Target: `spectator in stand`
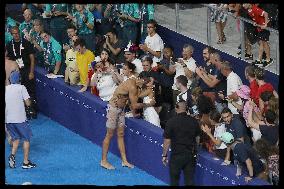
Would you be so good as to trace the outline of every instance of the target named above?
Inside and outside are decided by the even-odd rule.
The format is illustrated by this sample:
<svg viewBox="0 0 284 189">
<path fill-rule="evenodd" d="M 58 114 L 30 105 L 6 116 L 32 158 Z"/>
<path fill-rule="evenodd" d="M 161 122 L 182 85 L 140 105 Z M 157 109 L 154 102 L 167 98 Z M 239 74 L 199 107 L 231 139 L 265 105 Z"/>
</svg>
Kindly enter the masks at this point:
<svg viewBox="0 0 284 189">
<path fill-rule="evenodd" d="M 209 75 L 207 74 L 213 75 L 213 72 L 214 74 L 216 68 L 210 61 L 210 54 L 212 54 L 214 52 L 212 48 L 208 46 L 203 49 L 203 57 L 204 61 L 203 65 L 200 66 L 196 68 L 196 73 L 199 80 L 199 86 L 200 86 L 202 90 L 204 95 L 207 96 L 211 98 L 214 103 L 215 101 L 215 93 L 214 88 L 209 87 L 204 81 L 206 76 L 201 76 L 204 74 Z"/>
<path fill-rule="evenodd" d="M 110 16 L 111 11 L 113 6 L 113 4 L 89 4 L 91 5 L 89 9 L 89 11 L 93 14 L 95 22 L 96 34 L 98 34 L 100 38 L 113 28 L 112 18 Z"/>
<path fill-rule="evenodd" d="M 261 138 L 266 139 L 269 144 L 274 145 L 278 145 L 279 135 L 279 127 L 275 122 L 277 114 L 271 110 L 267 110 L 264 115 L 264 121 L 254 121 L 252 115 L 253 110 L 256 106 L 254 102 L 251 100 L 250 99 L 250 104 L 248 118 L 248 125 L 253 128 L 260 131 L 262 135 Z"/>
<path fill-rule="evenodd" d="M 205 73 L 204 69 L 197 68 L 196 71 L 197 75 L 203 80 L 208 87 L 214 89 L 215 95 L 213 97 L 219 97 L 215 94 L 220 91 L 222 91 L 225 95 L 227 92 L 226 93 L 227 88 L 227 84 L 226 77 L 221 73 L 222 61 L 219 53 L 218 52 L 214 52 L 210 54 L 210 60 L 209 60 L 213 66 L 214 64 L 214 70 L 212 74 L 206 73 Z M 224 107 L 226 107 L 226 103 L 220 99 L 219 98 L 215 98 L 215 102 L 214 102 L 218 111 L 221 112 Z M 211 96 L 210 98 L 213 99 Z"/>
<path fill-rule="evenodd" d="M 276 30 L 278 30 L 278 14 L 279 12 L 278 8 L 278 4 L 274 3 L 263 3 L 262 5 L 262 3 L 258 5 L 259 7 L 268 13 L 268 17 L 269 21 L 268 26 L 274 28 Z"/>
<path fill-rule="evenodd" d="M 110 64 L 105 64 L 102 62 L 98 62 L 95 66 L 96 71 L 93 75 L 91 81 L 91 86 L 96 86 L 97 90 L 98 90 L 99 96 L 103 101 L 107 101 L 108 102 L 112 97 L 115 90 L 120 82 L 119 81 L 116 75 L 119 75 L 116 70 L 115 67 Z"/>
<path fill-rule="evenodd" d="M 79 77 L 79 72 L 77 64 L 76 57 L 77 52 L 75 50 L 74 44 L 75 42 L 78 38 L 79 37 L 75 35 L 71 38 L 73 39 L 72 42 L 68 48 L 69 48 L 66 53 L 66 57 L 65 64 L 66 62 L 65 77 L 65 82 L 68 84 L 72 85 L 76 85 L 79 83 L 80 75 Z"/>
<path fill-rule="evenodd" d="M 249 140 L 248 140 L 245 126 L 241 121 L 239 117 L 240 116 L 234 116 L 229 108 L 224 108 L 221 114 L 222 116 L 222 118 L 226 125 L 226 131 L 232 133 L 232 134 L 234 137 L 234 138 L 238 139 L 243 142 L 249 144 Z"/>
<path fill-rule="evenodd" d="M 32 103 L 33 108 L 36 109 L 36 99 L 35 80 L 35 76 L 34 74 L 35 64 L 34 49 L 32 45 L 32 44 L 22 37 L 20 35 L 19 27 L 15 26 L 10 29 L 13 39 L 12 41 L 11 41 L 6 45 L 7 55 L 11 60 L 15 60 L 17 63 L 19 67 L 21 78 L 21 84 L 25 86 L 27 89 L 31 97 Z M 36 118 L 36 113 L 35 116 L 34 118 Z"/>
<path fill-rule="evenodd" d="M 265 139 L 261 139 L 257 141 L 256 141 L 254 145 L 254 148 L 260 156 L 261 157 L 265 160 L 266 168 L 267 171 L 268 169 L 269 178 L 269 182 L 274 185 L 278 185 L 279 181 L 279 147 L 273 146 L 268 143 Z"/>
<path fill-rule="evenodd" d="M 139 74 L 143 71 L 143 68 L 141 60 L 137 58 L 138 54 L 137 55 L 139 48 L 139 47 L 134 44 L 129 43 L 125 49 L 124 50 L 124 54 L 125 60 L 134 64 L 135 64 L 136 67 L 135 72 Z"/>
<path fill-rule="evenodd" d="M 139 75 L 140 78 L 146 77 L 150 77 L 150 78 L 153 82 L 154 86 L 155 98 L 156 103 L 155 104 L 155 108 L 158 113 L 161 111 L 161 107 L 160 96 L 161 94 L 160 89 L 160 85 L 158 81 L 159 76 L 158 72 L 152 70 L 152 66 L 153 62 L 152 58 L 148 56 L 146 56 L 142 58 L 142 62 L 143 70 Z"/>
<path fill-rule="evenodd" d="M 9 17 L 7 12 L 6 12 L 7 10 L 5 9 L 5 45 L 13 39 L 13 37 L 10 32 L 10 30 L 12 27 L 17 25 L 16 21 L 10 17 Z"/>
<path fill-rule="evenodd" d="M 43 8 L 42 4 L 31 4 L 23 3 L 22 6 L 22 11 L 25 11 L 26 9 L 30 9 L 32 13 L 32 17 L 33 21 L 35 19 L 40 19 L 40 21 L 42 17 L 41 16 L 41 12 L 43 11 L 42 8 Z"/>
<path fill-rule="evenodd" d="M 189 90 L 187 86 L 188 80 L 186 76 L 182 75 L 181 75 L 176 78 L 176 80 L 175 85 L 179 92 L 180 92 L 177 96 L 175 102 L 179 102 L 181 100 L 185 101 L 186 103 L 187 101 L 187 107 L 189 108 L 193 107 L 192 106 L 191 91 Z"/>
<path fill-rule="evenodd" d="M 271 110 L 275 112 L 277 116 L 276 121 L 276 123 L 279 123 L 279 99 L 274 96 L 272 92 L 268 91 L 264 91 L 266 92 L 261 93 L 260 97 L 261 99 L 264 103 L 264 112 L 265 112 L 270 109 Z"/>
<path fill-rule="evenodd" d="M 197 102 L 197 109 L 199 116 L 198 114 L 199 119 L 199 123 L 200 127 L 205 124 L 213 131 L 214 127 L 214 125 L 212 125 L 209 119 L 209 112 L 216 108 L 215 107 L 213 104 L 213 103 L 210 98 L 202 94 L 198 97 Z M 214 143 L 207 134 L 203 133 L 201 133 L 200 138 L 200 143 L 201 143 L 203 148 L 205 148 L 208 152 L 212 153 L 214 148 Z"/>
<path fill-rule="evenodd" d="M 230 102 L 235 101 L 238 105 L 242 105 L 242 101 L 241 100 L 236 93 L 236 92 L 240 87 L 242 84 L 242 82 L 239 76 L 232 70 L 232 66 L 230 62 L 226 61 L 225 60 L 222 64 L 221 72 L 226 78 L 227 76 L 227 92 L 226 94 L 221 92 L 220 94 L 219 92 L 219 98 L 221 98 L 223 100 L 227 100 L 228 102 L 228 107 L 234 115 L 235 114 L 239 114 L 236 107 Z"/>
<path fill-rule="evenodd" d="M 139 95 L 138 94 L 138 98 L 142 98 L 143 100 L 142 107 L 143 105 L 143 116 L 145 120 L 151 123 L 156 126 L 161 127 L 160 123 L 160 119 L 158 114 L 154 107 L 155 103 L 156 103 L 155 100 L 154 94 L 155 95 L 153 88 L 153 80 L 152 80 L 148 77 L 143 77 L 141 78 L 145 81 L 144 85 L 143 85 Z"/>
<path fill-rule="evenodd" d="M 33 27 L 32 13 L 30 9 L 26 9 L 26 11 L 25 9 L 23 13 L 24 19 L 25 21 L 20 24 L 19 27 L 20 32 L 21 36 L 28 40 L 29 40 L 29 36 L 30 32 Z"/>
<path fill-rule="evenodd" d="M 216 26 L 217 33 L 218 35 L 218 39 L 217 44 L 223 44 L 226 40 L 225 34 L 224 33 L 224 29 L 226 24 L 227 18 L 227 14 L 223 11 L 225 11 L 229 8 L 227 8 L 227 4 L 209 4 L 212 6 L 211 11 L 211 22 L 215 22 Z"/>
<path fill-rule="evenodd" d="M 103 49 L 101 52 L 100 56 L 95 58 L 97 59 L 97 61 L 102 63 L 103 67 L 104 70 L 109 69 L 107 68 L 111 69 L 111 73 L 113 74 L 113 78 L 115 82 L 119 84 L 123 82 L 124 79 L 122 75 L 121 74 L 123 73 L 119 74 L 118 69 L 117 69 L 113 60 L 113 59 L 110 58 L 110 54 L 111 54 L 109 50 L 107 49 Z"/>
<path fill-rule="evenodd" d="M 241 142 L 251 146 L 250 139 L 247 134 L 247 130 L 245 126 L 238 116 L 234 116 L 229 108 L 224 108 L 221 113 L 222 119 L 225 123 L 226 129 L 226 131 L 232 134 L 235 139 Z M 228 148 L 227 152 L 226 157 L 222 165 L 226 165 L 230 164 L 230 161 L 229 161 L 231 158 L 230 154 L 230 150 L 231 150 L 229 146 L 227 146 Z"/>
<path fill-rule="evenodd" d="M 257 94 L 256 97 L 256 103 L 259 107 L 262 113 L 264 110 L 264 106 L 263 102 L 260 97 L 260 94 L 264 92 L 265 91 L 269 91 L 273 92 L 273 95 L 277 98 L 278 98 L 278 94 L 277 93 L 274 89 L 271 83 L 268 83 L 264 81 L 265 77 L 265 70 L 261 68 L 257 68 L 255 69 L 256 81 L 259 87 L 258 88 Z"/>
<path fill-rule="evenodd" d="M 78 31 L 78 36 L 86 42 L 86 48 L 94 52 L 95 50 L 95 44 L 94 17 L 92 13 L 88 10 L 84 8 L 86 7 L 82 4 L 75 4 L 76 11 L 75 11 L 71 17 L 70 13 L 67 17 L 72 20 Z"/>
<path fill-rule="evenodd" d="M 163 40 L 161 38 L 156 32 L 157 26 L 157 22 L 154 20 L 152 19 L 148 21 L 147 25 L 147 29 L 148 35 L 145 40 L 144 45 L 143 43 L 139 45 L 140 49 L 144 52 L 144 54 L 150 55 L 153 59 L 153 63 L 152 67 L 156 67 L 157 62 L 160 62 L 162 59 L 162 53 L 164 46 Z"/>
<path fill-rule="evenodd" d="M 261 160 L 261 159 L 257 154 L 255 150 L 250 146 L 246 144 L 245 144 L 240 140 L 239 139 L 234 137 L 231 132 L 226 132 L 222 134 L 221 139 L 221 140 L 227 144 L 227 147 L 232 149 L 234 156 L 234 160 L 236 161 L 237 165 L 237 169 L 236 176 L 238 177 L 242 175 L 242 168 L 244 167 L 246 168 L 248 172 L 248 176 L 244 176 L 245 182 L 249 182 L 250 181 L 254 178 L 256 177 L 265 180 L 267 180 L 267 175 L 265 171 L 265 166 Z"/>
<path fill-rule="evenodd" d="M 40 33 L 44 31 L 44 29 L 42 21 L 39 19 L 34 19 L 33 22 L 33 29 L 31 30 L 29 35 L 27 35 L 27 39 L 34 45 L 35 55 L 36 60 L 37 64 L 38 65 L 44 67 L 44 60 L 43 51 L 41 47 L 40 48 L 40 44 L 42 40 L 40 36 Z"/>
<path fill-rule="evenodd" d="M 138 43 L 139 41 L 142 45 L 145 40 L 148 34 L 147 33 L 147 24 L 149 20 L 154 19 L 154 13 L 155 9 L 154 8 L 154 4 L 139 4 L 140 8 L 140 22 L 138 30 L 140 33 L 140 39 L 137 40 Z"/>
<path fill-rule="evenodd" d="M 196 87 L 192 89 L 191 92 L 191 96 L 192 102 L 191 100 L 192 107 L 189 106 L 188 109 L 188 113 L 193 117 L 194 117 L 199 120 L 200 119 L 199 114 L 199 112 L 197 106 L 198 99 L 203 93 L 201 88 L 200 87 Z"/>
<path fill-rule="evenodd" d="M 248 128 L 249 127 L 247 123 L 248 116 L 249 110 L 250 104 L 249 106 L 250 93 L 250 89 L 248 86 L 244 85 L 243 85 L 235 92 L 242 101 L 242 105 L 240 105 L 234 101 L 230 100 L 232 105 L 236 107 L 240 114 L 239 114 L 241 119 L 244 119 L 245 122 L 243 123 L 246 124 Z M 252 140 L 253 142 L 256 141 L 261 138 L 261 133 L 257 130 L 253 128 L 250 128 L 250 129 L 252 136 Z M 258 107 L 255 107 L 253 111 L 253 115 L 254 119 L 261 120 L 262 118 L 261 112 L 260 111 Z"/>
<path fill-rule="evenodd" d="M 82 39 L 78 38 L 75 42 L 74 45 L 75 49 L 77 52 L 76 57 L 77 65 L 79 70 L 80 80 L 80 85 L 84 85 L 83 86 L 78 92 L 85 92 L 87 89 L 89 84 L 88 75 L 88 70 L 91 66 L 91 62 L 95 59 L 93 52 L 86 48 L 85 41 Z"/>
<path fill-rule="evenodd" d="M 223 133 L 226 132 L 225 124 L 221 122 L 221 114 L 216 110 L 211 110 L 209 114 L 209 120 L 212 126 L 213 124 L 214 126 L 214 134 L 212 134 L 211 128 L 207 125 L 205 124 L 201 125 L 201 127 L 202 131 L 206 133 L 214 143 L 215 145 L 213 149 L 213 151 L 216 155 L 218 157 L 224 160 L 227 152 L 227 147 L 225 143 L 220 140 L 222 139 L 220 139 Z"/>
<path fill-rule="evenodd" d="M 251 65 L 247 65 L 249 66 L 246 66 L 245 71 L 245 78 L 249 81 L 250 93 L 250 98 L 252 98 L 256 104 L 258 100 L 257 96 L 258 86 L 255 76 L 255 67 Z"/>
<path fill-rule="evenodd" d="M 52 37 L 48 31 L 42 31 L 40 35 L 42 39 L 42 40 L 40 43 L 40 47 L 42 48 L 44 55 L 44 66 L 47 71 L 54 74 L 58 74 L 61 66 L 62 57 L 61 53 L 62 49 L 62 46 Z"/>
<path fill-rule="evenodd" d="M 106 35 L 105 36 L 105 42 L 102 47 L 107 49 L 110 51 L 110 55 L 111 59 L 113 59 L 117 67 L 117 69 L 121 69 L 122 65 L 124 61 L 124 55 L 123 50 L 125 47 L 122 40 L 118 38 L 116 30 L 112 29 L 113 30 L 108 31 Z"/>
<path fill-rule="evenodd" d="M 77 36 L 75 37 L 78 38 L 77 33 L 77 29 L 74 25 L 70 24 L 67 27 L 67 34 L 69 39 L 68 43 L 63 44 L 63 48 L 65 52 L 65 53 L 74 46 L 74 43 L 73 36 Z"/>
<path fill-rule="evenodd" d="M 70 4 L 45 4 L 45 15 L 48 17 L 50 17 L 50 23 L 49 25 L 51 34 L 55 39 L 57 41 L 62 45 L 68 41 L 68 37 L 66 31 L 67 27 L 70 23 L 69 22 L 65 17 L 68 16 L 70 9 L 71 9 Z"/>
<path fill-rule="evenodd" d="M 174 83 L 174 75 L 175 71 L 173 69 L 173 65 L 176 60 L 174 57 L 173 48 L 169 46 L 165 46 L 163 50 L 163 58 L 159 64 L 158 62 L 158 66 L 159 78 L 158 80 L 161 86 L 161 103 L 168 103 L 171 107 L 172 110 L 174 105 L 173 100 L 173 95 L 172 86 Z"/>
<path fill-rule="evenodd" d="M 136 43 L 138 30 L 137 26 L 139 21 L 140 21 L 140 17 L 139 12 L 140 14 L 139 8 L 139 4 L 137 3 L 130 3 L 126 4 L 120 4 L 119 7 L 117 14 L 118 17 L 121 21 L 120 25 L 116 25 L 117 30 L 118 28 L 118 33 L 123 34 L 120 36 L 123 41 L 123 44 L 126 45 L 130 40 L 132 44 L 133 43 Z"/>
<path fill-rule="evenodd" d="M 260 8 L 255 4 L 243 4 L 243 6 L 246 10 L 247 8 L 248 13 L 251 18 L 255 23 L 255 25 L 259 25 L 256 30 L 257 32 L 257 37 L 259 42 L 258 59 L 254 62 L 257 66 L 258 65 L 265 67 L 269 65 L 273 62 L 273 59 L 270 58 L 270 49 L 268 41 L 269 41 L 270 31 L 268 30 L 266 30 L 267 25 L 269 21 L 268 17 L 268 13 L 263 10 Z M 265 52 L 266 56 L 266 59 L 263 63 L 262 60 L 263 52 Z"/>
<path fill-rule="evenodd" d="M 173 71 L 177 72 L 176 73 L 174 79 L 175 81 L 178 76 L 182 75 L 186 76 L 188 80 L 187 87 L 191 89 L 192 85 L 195 75 L 194 77 L 196 66 L 196 65 L 195 61 L 192 56 L 194 49 L 191 44 L 186 44 L 183 46 L 182 57 L 181 59 L 180 57 L 173 67 Z M 177 89 L 175 85 L 172 86 L 173 91 L 173 95 L 174 103 L 176 102 L 175 99 L 179 92 Z"/>
</svg>

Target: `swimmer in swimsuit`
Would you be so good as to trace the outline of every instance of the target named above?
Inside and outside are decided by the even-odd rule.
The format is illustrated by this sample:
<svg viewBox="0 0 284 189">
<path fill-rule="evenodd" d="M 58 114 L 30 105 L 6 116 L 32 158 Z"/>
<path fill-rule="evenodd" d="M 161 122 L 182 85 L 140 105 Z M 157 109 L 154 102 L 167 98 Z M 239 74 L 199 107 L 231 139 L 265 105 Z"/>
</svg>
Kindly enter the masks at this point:
<svg viewBox="0 0 284 189">
<path fill-rule="evenodd" d="M 130 78 L 123 82 L 115 89 L 113 96 L 110 100 L 107 109 L 107 119 L 106 123 L 107 131 L 106 135 L 103 141 L 102 152 L 102 159 L 100 164 L 103 168 L 110 169 L 115 169 L 107 160 L 107 156 L 109 145 L 115 131 L 117 129 L 117 134 L 118 146 L 121 156 L 122 162 L 122 166 L 130 168 L 135 167 L 127 161 L 124 142 L 124 134 L 125 118 L 125 114 L 124 110 L 129 100 L 130 102 L 130 107 L 133 112 L 135 112 L 135 110 L 143 108 L 141 104 L 137 103 L 138 99 L 138 88 L 141 88 L 144 83 L 144 79 L 138 79 L 134 77 L 128 77 Z M 123 67 L 124 75 L 130 75 L 135 69 L 135 65 L 131 63 L 126 62 Z"/>
</svg>

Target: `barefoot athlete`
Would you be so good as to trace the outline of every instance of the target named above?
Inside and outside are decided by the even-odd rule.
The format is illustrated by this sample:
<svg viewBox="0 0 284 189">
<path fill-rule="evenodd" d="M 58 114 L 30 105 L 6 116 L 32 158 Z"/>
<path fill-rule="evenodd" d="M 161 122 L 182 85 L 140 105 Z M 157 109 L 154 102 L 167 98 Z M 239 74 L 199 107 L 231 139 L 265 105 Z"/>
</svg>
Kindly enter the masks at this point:
<svg viewBox="0 0 284 189">
<path fill-rule="evenodd" d="M 107 155 L 109 147 L 110 142 L 116 129 L 117 129 L 117 134 L 118 146 L 121 156 L 122 162 L 122 166 L 125 166 L 129 168 L 134 168 L 134 165 L 130 164 L 127 160 L 126 155 L 124 141 L 125 112 L 125 108 L 130 100 L 130 107 L 134 115 L 136 115 L 134 110 L 138 109 L 143 108 L 141 103 L 137 104 L 138 96 L 138 91 L 139 91 L 138 87 L 141 88 L 144 83 L 144 80 L 139 78 L 133 77 L 129 77 L 119 85 L 114 92 L 113 96 L 110 100 L 107 109 L 107 119 L 106 124 L 107 130 L 106 135 L 103 141 L 102 152 L 102 159 L 100 163 L 101 166 L 107 169 L 115 169 L 115 167 L 110 164 L 107 160 Z M 135 69 L 135 65 L 131 63 L 126 62 L 123 67 L 123 72 L 126 73 L 133 72 Z"/>
</svg>

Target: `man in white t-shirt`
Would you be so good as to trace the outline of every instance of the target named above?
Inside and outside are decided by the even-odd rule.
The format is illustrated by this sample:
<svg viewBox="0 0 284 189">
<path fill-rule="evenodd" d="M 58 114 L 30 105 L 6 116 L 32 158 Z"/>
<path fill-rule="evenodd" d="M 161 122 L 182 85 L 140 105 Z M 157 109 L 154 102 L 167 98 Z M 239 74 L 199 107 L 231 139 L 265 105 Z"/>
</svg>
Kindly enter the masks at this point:
<svg viewBox="0 0 284 189">
<path fill-rule="evenodd" d="M 133 63 L 136 67 L 135 72 L 139 74 L 143 71 L 143 68 L 142 63 L 140 59 L 136 58 L 137 56 L 137 54 L 136 54 L 139 49 L 139 47 L 133 44 L 129 43 L 125 49 L 124 52 L 124 56 L 126 61 Z"/>
<path fill-rule="evenodd" d="M 174 79 L 174 82 L 176 82 L 176 78 L 181 75 L 185 75 L 186 76 L 188 80 L 187 87 L 190 88 L 190 86 L 192 83 L 194 76 L 195 71 L 196 69 L 196 65 L 195 61 L 192 56 L 194 50 L 192 46 L 190 44 L 186 44 L 183 46 L 183 50 L 182 54 L 183 58 L 181 58 L 172 66 L 172 70 L 176 72 Z M 177 89 L 175 84 L 174 83 L 172 87 L 173 91 L 173 98 L 175 99 L 176 97 L 179 93 L 178 89 Z"/>
<path fill-rule="evenodd" d="M 240 87 L 242 85 L 242 81 L 238 75 L 234 72 L 233 73 L 232 67 L 230 62 L 226 61 L 225 61 L 223 62 L 222 63 L 221 72 L 226 78 L 227 76 L 227 94 L 226 94 L 228 101 L 228 108 L 231 110 L 232 114 L 239 114 L 236 107 L 233 104 L 232 106 L 231 100 L 235 101 L 237 104 L 242 105 L 242 101 L 238 96 L 236 92 Z M 223 94 L 220 94 L 219 92 L 219 97 L 222 99 L 226 99 Z"/>
<path fill-rule="evenodd" d="M 162 39 L 161 38 L 156 32 L 157 22 L 154 20 L 152 19 L 148 21 L 147 25 L 147 29 L 148 35 L 145 40 L 144 44 L 140 44 L 139 46 L 142 51 L 144 51 L 144 53 L 149 55 L 153 57 L 153 62 L 152 67 L 156 67 L 157 66 L 157 62 L 160 62 L 162 59 L 162 52 L 164 48 L 164 44 Z"/>
<path fill-rule="evenodd" d="M 9 78 L 10 85 L 6 85 L 5 96 L 5 122 L 7 130 L 12 139 L 12 149 L 11 154 L 9 157 L 9 165 L 11 169 L 16 167 L 15 157 L 18 147 L 20 140 L 23 139 L 24 141 L 23 145 L 24 155 L 24 160 L 22 166 L 23 169 L 29 169 L 37 166 L 29 160 L 30 139 L 32 135 L 32 132 L 27 121 L 25 106 L 25 103 L 29 112 L 31 112 L 31 104 L 30 97 L 25 86 L 20 84 L 20 75 L 19 71 L 12 71 Z"/>
</svg>

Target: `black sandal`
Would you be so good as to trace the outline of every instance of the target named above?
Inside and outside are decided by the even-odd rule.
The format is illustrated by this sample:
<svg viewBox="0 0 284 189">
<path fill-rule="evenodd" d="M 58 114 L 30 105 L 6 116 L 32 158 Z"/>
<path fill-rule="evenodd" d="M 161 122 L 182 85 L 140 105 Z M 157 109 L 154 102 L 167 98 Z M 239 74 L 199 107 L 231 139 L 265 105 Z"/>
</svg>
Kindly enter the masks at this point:
<svg viewBox="0 0 284 189">
<path fill-rule="evenodd" d="M 219 39 L 217 42 L 217 44 L 223 44 L 224 43 L 223 40 Z"/>
</svg>

